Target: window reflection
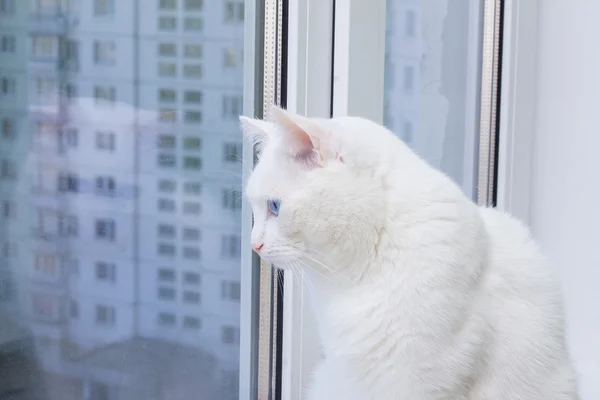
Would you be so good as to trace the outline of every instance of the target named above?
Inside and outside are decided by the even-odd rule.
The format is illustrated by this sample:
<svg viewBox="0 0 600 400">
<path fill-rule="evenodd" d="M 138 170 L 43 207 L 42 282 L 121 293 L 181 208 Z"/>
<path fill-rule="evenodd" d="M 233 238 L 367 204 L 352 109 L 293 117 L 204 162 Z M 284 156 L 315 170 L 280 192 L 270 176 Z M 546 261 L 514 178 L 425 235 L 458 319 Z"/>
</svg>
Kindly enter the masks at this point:
<svg viewBox="0 0 600 400">
<path fill-rule="evenodd" d="M 200 399 L 237 399 L 239 348 L 241 160 L 241 141 L 236 120 L 242 106 L 243 1 L 169 0 L 0 0 L 0 396 L 16 387 L 33 398 L 72 400 Z"/>
</svg>

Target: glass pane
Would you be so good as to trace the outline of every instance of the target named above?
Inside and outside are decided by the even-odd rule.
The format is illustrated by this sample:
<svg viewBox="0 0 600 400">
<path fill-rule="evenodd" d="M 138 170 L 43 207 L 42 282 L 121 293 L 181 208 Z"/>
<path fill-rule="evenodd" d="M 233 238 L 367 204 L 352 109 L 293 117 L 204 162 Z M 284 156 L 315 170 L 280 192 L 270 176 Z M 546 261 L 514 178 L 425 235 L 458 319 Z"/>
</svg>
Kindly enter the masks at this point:
<svg viewBox="0 0 600 400">
<path fill-rule="evenodd" d="M 242 93 L 243 0 L 215 1 L 179 0 L 0 0 L 0 399 L 9 392 L 22 399 L 89 400 L 238 399 L 239 356 L 241 136 L 238 127 Z"/>
<path fill-rule="evenodd" d="M 479 58 L 482 0 L 387 0 L 387 12 L 384 123 L 395 133 L 433 166 L 444 171 L 463 187 L 468 194 L 474 197 L 478 123 Z"/>
</svg>

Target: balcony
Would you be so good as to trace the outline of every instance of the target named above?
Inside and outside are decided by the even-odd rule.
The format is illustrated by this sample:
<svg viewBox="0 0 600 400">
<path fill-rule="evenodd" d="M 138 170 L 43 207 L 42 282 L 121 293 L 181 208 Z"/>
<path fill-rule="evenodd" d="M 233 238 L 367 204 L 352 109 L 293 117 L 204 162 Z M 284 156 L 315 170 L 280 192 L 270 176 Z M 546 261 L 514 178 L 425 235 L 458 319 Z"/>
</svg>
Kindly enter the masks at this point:
<svg viewBox="0 0 600 400">
<path fill-rule="evenodd" d="M 28 22 L 29 26 L 29 32 L 35 34 L 42 34 L 65 35 L 68 29 L 68 20 L 65 14 L 55 10 L 50 10 L 45 12 L 39 12 L 31 14 Z"/>
</svg>

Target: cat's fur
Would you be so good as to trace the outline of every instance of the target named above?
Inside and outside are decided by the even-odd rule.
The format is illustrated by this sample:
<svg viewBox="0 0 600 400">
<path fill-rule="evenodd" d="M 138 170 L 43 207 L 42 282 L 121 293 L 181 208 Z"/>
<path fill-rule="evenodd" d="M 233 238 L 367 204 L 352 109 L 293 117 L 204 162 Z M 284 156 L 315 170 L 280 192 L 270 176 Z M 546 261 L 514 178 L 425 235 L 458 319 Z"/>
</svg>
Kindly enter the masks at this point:
<svg viewBox="0 0 600 400">
<path fill-rule="evenodd" d="M 479 207 L 472 203 L 448 177 L 428 165 L 384 127 L 361 118 L 312 119 L 301 117 L 275 107 L 271 109 L 272 122 L 241 118 L 243 130 L 260 146 L 260 159 L 245 188 L 254 212 L 253 245 L 263 245 L 259 255 L 280 268 L 299 268 L 311 274 L 314 302 L 325 358 L 317 368 L 308 400 L 576 400 L 576 378 L 565 343 L 562 301 L 558 286 L 528 230 L 515 219 L 497 210 Z M 267 199 L 281 199 L 279 216 L 269 213 Z"/>
</svg>

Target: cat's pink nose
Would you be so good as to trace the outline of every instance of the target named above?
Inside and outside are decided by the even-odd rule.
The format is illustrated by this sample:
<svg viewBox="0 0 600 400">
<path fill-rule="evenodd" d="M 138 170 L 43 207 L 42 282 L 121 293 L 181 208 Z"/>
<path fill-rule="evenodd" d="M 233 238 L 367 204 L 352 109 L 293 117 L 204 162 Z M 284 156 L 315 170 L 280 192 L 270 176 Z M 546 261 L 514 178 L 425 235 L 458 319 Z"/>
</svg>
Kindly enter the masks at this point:
<svg viewBox="0 0 600 400">
<path fill-rule="evenodd" d="M 253 250 L 257 253 L 259 253 L 262 248 L 264 244 L 265 243 L 254 243 L 251 245 Z"/>
</svg>

